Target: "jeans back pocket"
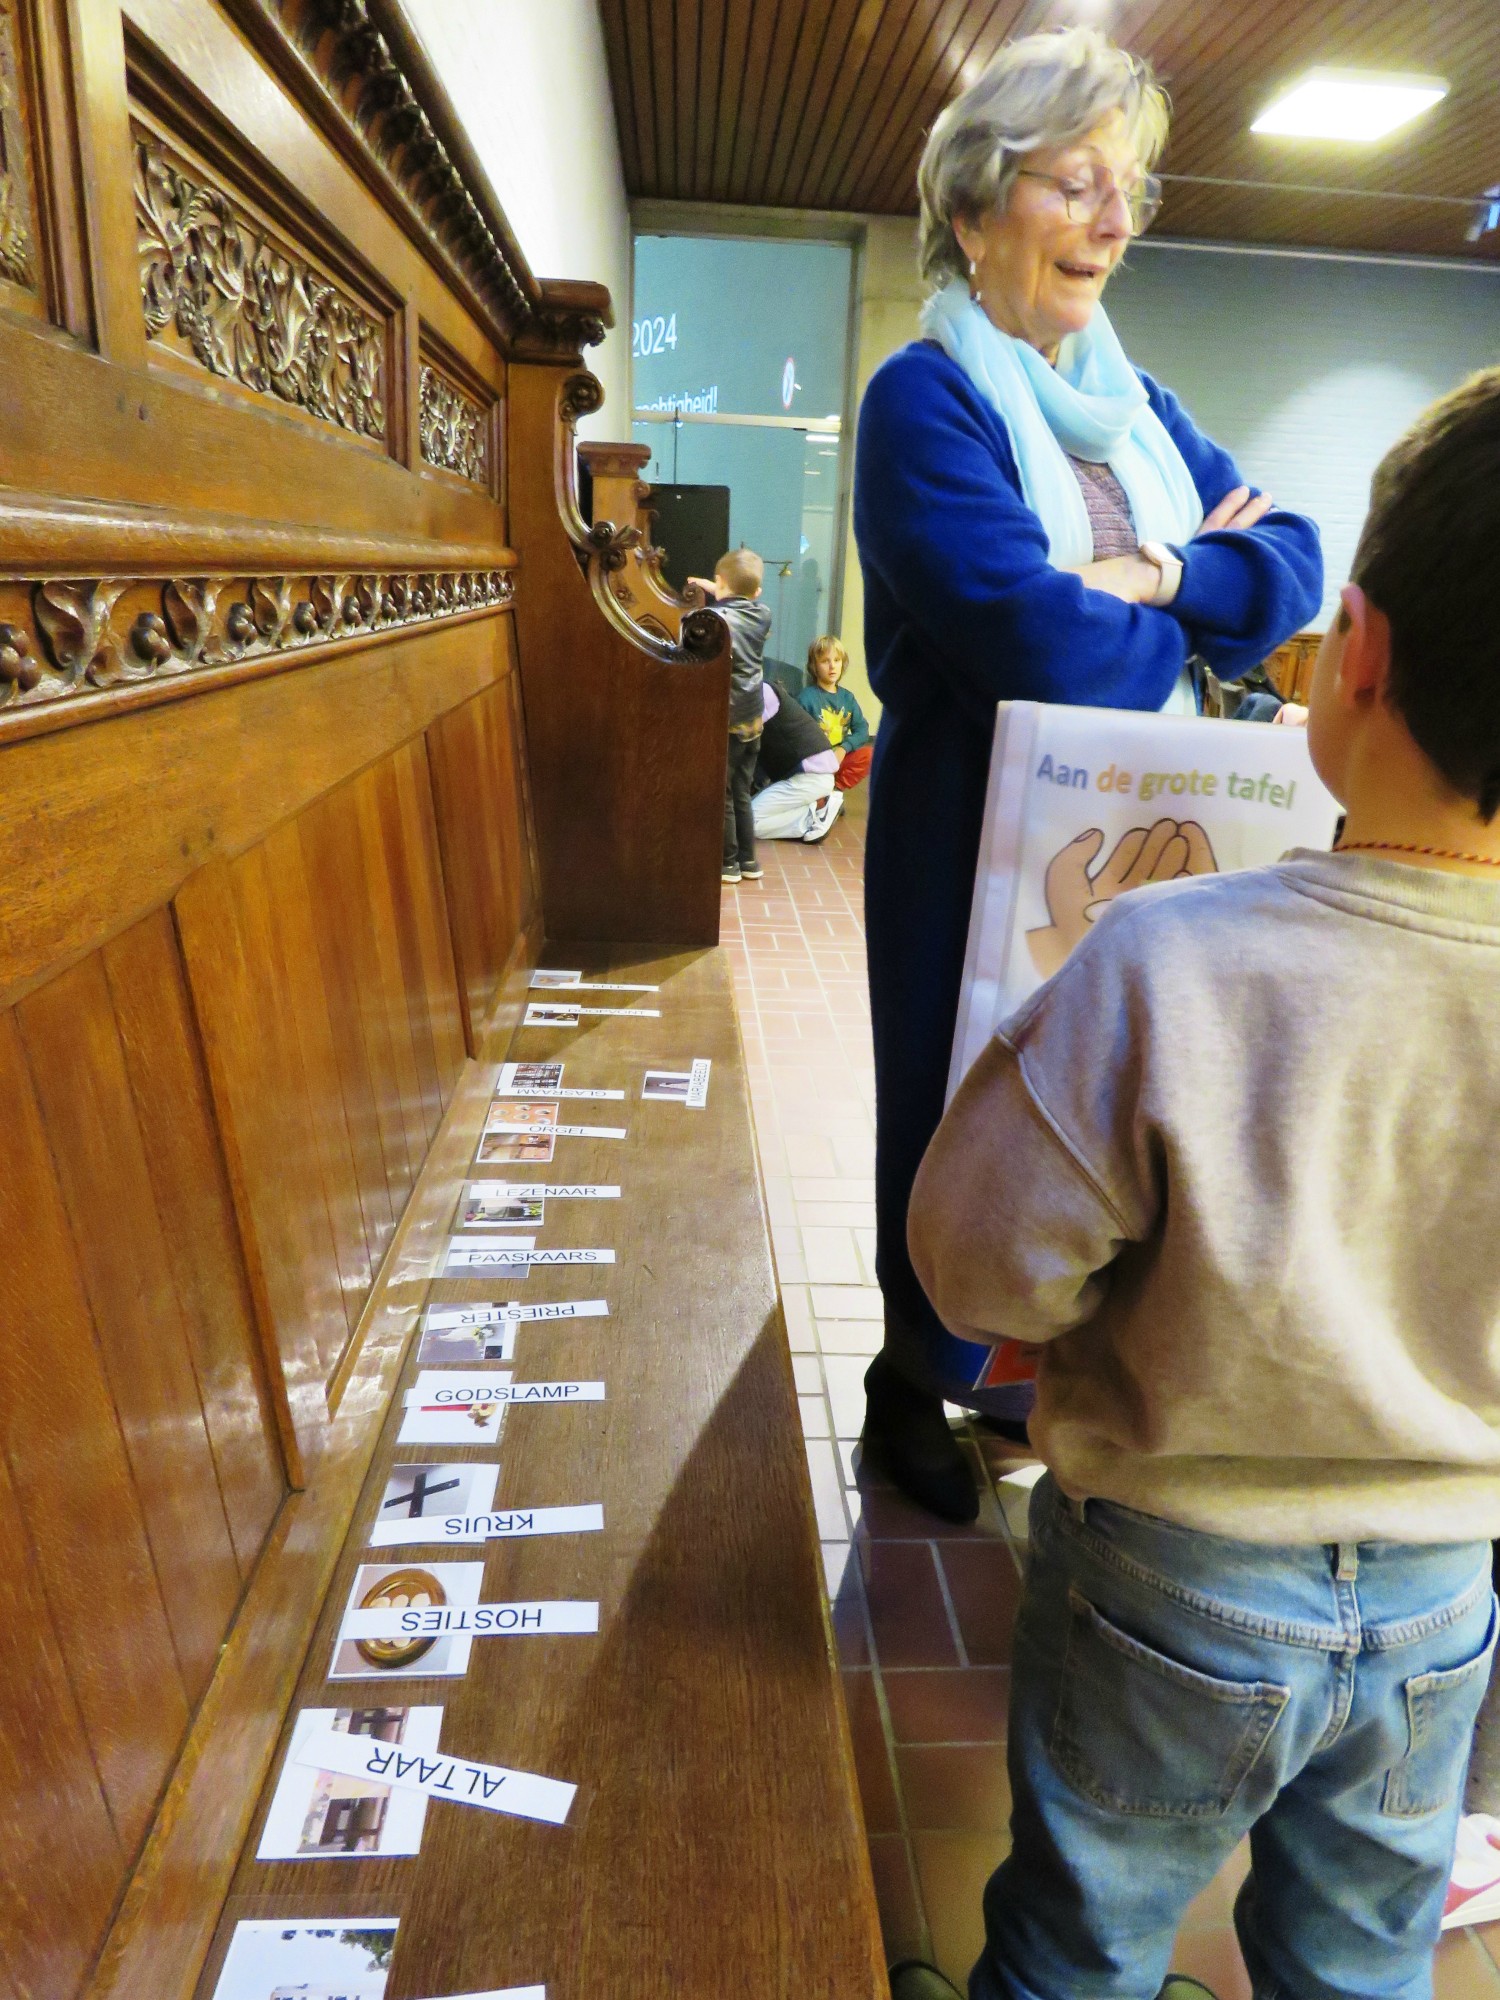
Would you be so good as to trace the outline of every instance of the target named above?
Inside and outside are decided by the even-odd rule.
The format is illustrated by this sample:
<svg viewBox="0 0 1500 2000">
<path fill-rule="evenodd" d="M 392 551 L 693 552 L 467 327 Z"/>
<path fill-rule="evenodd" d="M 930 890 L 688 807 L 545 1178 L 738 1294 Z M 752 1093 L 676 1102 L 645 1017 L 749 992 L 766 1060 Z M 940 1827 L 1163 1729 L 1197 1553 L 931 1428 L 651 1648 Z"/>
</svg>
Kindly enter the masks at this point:
<svg viewBox="0 0 1500 2000">
<path fill-rule="evenodd" d="M 1120 1630 L 1075 1590 L 1070 1593 L 1069 1633 L 1051 1745 L 1054 1762 L 1076 1790 L 1097 1805 L 1123 1815 L 1173 1818 L 1220 1817 L 1229 1810 L 1290 1699 L 1290 1689 L 1273 1683 L 1223 1680 L 1179 1663 Z"/>
<path fill-rule="evenodd" d="M 1427 1673 L 1407 1679 L 1404 1689 L 1407 1715 L 1407 1753 L 1387 1774 L 1381 1810 L 1389 1817 L 1415 1818 L 1451 1807 L 1464 1781 L 1476 1718 L 1487 1688 L 1496 1644 L 1496 1614 L 1493 1608 L 1485 1648 L 1470 1661 L 1452 1669 Z"/>
</svg>

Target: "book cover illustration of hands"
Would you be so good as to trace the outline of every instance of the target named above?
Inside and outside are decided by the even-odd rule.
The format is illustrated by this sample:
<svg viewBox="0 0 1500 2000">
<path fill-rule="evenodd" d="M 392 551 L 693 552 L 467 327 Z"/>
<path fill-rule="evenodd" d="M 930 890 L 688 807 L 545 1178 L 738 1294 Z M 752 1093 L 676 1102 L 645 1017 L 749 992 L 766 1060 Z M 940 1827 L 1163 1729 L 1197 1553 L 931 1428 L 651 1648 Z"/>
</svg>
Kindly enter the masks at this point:
<svg viewBox="0 0 1500 2000">
<path fill-rule="evenodd" d="M 948 1091 L 949 1099 L 998 1026 L 1060 968 L 1112 901 L 1149 884 L 1270 864 L 1294 847 L 1326 850 L 1332 844 L 1340 808 L 1313 772 L 1304 729 L 1032 703 L 999 704 Z M 1032 1379 L 1035 1350 L 1008 1341 L 992 1349 L 975 1346 L 976 1382 L 988 1385 Z"/>
</svg>

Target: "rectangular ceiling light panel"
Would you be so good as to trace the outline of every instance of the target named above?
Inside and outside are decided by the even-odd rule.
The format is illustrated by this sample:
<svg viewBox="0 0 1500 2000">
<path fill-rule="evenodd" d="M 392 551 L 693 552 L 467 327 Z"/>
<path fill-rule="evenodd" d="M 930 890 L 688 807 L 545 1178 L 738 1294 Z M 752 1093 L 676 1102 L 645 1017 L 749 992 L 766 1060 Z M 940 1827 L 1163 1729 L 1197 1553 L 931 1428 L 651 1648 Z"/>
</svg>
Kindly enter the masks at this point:
<svg viewBox="0 0 1500 2000">
<path fill-rule="evenodd" d="M 1278 96 L 1252 124 L 1253 132 L 1283 136 L 1368 143 L 1381 139 L 1433 107 L 1447 94 L 1448 85 L 1439 78 L 1320 67 L 1309 71 Z"/>
</svg>

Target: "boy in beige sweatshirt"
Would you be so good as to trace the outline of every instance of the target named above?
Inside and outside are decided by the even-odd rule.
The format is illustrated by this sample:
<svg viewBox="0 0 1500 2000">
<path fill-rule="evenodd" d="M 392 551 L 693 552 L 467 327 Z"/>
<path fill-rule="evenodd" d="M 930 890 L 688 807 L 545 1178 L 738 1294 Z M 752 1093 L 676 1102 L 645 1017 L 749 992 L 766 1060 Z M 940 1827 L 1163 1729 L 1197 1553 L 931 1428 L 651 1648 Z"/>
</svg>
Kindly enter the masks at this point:
<svg viewBox="0 0 1500 2000">
<path fill-rule="evenodd" d="M 1473 1724 L 1495 1647 L 1490 1541 L 1500 1534 L 1500 640 L 1492 577 L 1500 542 L 1500 369 L 1436 404 L 1379 466 L 1353 575 L 1316 665 L 1308 728 L 1313 763 L 1348 815 L 1335 853 L 1295 852 L 1272 868 L 1147 888 L 1113 905 L 1058 975 L 1006 1024 L 964 1082 L 925 1157 L 909 1213 L 913 1264 L 944 1322 L 965 1339 L 1044 1342 L 1032 1439 L 1050 1471 L 1037 1487 L 1012 1686 L 1013 1849 L 985 1892 L 987 1946 L 970 1979 L 970 2000 L 1141 2000 L 1158 1992 L 1182 1913 L 1248 1831 L 1253 1863 L 1235 1918 L 1257 2000 L 1427 2000 Z"/>
</svg>

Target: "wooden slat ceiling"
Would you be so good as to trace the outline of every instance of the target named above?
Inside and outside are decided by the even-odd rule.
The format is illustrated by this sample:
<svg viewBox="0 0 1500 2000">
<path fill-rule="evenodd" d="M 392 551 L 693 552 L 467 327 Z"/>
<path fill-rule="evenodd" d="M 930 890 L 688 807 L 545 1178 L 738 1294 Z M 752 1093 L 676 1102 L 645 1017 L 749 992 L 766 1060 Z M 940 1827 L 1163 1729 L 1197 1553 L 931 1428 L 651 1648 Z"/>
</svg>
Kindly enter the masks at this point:
<svg viewBox="0 0 1500 2000">
<path fill-rule="evenodd" d="M 1194 238 L 1500 259 L 1500 232 L 1466 243 L 1473 198 L 1500 180 L 1500 0 L 1012 0 L 600 0 L 628 191 L 638 197 L 888 214 L 915 213 L 915 172 L 925 132 L 940 109 L 1011 35 L 1081 17 L 1100 21 L 1126 46 L 1150 58 L 1168 85 L 1175 107 L 1159 233 Z M 1409 130 L 1371 148 L 1254 136 L 1248 126 L 1280 86 L 1316 63 L 1443 76 L 1450 95 Z"/>
</svg>

